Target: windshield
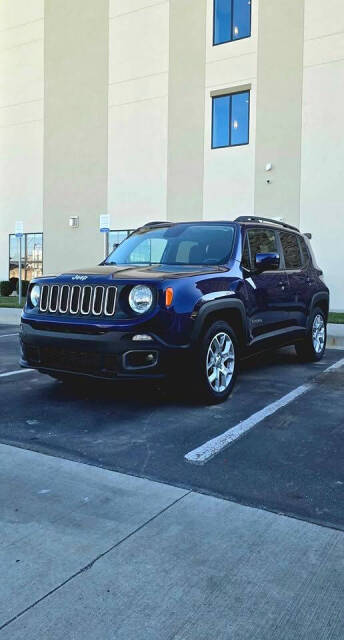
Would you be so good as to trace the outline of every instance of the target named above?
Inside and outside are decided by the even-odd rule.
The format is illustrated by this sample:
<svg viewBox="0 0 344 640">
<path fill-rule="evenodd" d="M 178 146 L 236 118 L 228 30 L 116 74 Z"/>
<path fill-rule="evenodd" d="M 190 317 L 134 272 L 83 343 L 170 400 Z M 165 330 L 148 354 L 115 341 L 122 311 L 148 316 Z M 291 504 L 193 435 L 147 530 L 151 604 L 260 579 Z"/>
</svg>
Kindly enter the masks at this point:
<svg viewBox="0 0 344 640">
<path fill-rule="evenodd" d="M 153 265 L 157 264 L 172 265 L 219 265 L 227 263 L 231 254 L 234 237 L 234 226 L 229 224 L 175 224 L 177 225 L 155 228 L 151 227 L 139 229 L 117 247 L 106 260 L 104 264 L 114 264 Z"/>
</svg>

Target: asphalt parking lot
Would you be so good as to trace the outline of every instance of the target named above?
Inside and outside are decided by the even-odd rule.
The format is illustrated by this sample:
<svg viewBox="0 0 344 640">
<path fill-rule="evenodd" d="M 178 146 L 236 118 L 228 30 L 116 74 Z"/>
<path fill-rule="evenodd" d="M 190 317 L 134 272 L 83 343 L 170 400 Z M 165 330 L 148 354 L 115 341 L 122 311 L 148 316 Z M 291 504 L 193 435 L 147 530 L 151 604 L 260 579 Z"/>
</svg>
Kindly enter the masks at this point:
<svg viewBox="0 0 344 640">
<path fill-rule="evenodd" d="M 299 364 L 293 349 L 284 349 L 251 359 L 242 364 L 236 387 L 231 397 L 224 405 L 205 407 L 189 402 L 186 389 L 183 396 L 177 396 L 175 390 L 134 383 L 119 386 L 93 382 L 71 388 L 33 371 L 19 373 L 17 327 L 2 325 L 0 329 L 0 397 L 1 407 L 0 442 L 15 446 L 169 484 L 344 530 L 344 469 L 342 464 L 344 449 L 344 367 L 332 368 L 344 355 L 343 351 L 328 349 L 322 362 L 315 364 Z M 306 383 L 311 385 L 297 397 L 257 423 L 232 444 L 201 464 L 194 464 L 186 459 L 187 454 L 220 435 Z"/>
</svg>

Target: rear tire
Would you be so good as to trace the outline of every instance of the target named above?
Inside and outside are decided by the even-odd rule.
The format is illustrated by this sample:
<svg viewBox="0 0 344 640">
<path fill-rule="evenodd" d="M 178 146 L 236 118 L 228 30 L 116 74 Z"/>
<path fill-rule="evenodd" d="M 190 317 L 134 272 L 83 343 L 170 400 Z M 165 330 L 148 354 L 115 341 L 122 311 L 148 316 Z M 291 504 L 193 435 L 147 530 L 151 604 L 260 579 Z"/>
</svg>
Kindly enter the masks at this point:
<svg viewBox="0 0 344 640">
<path fill-rule="evenodd" d="M 193 371 L 193 387 L 197 397 L 201 399 L 202 403 L 209 404 L 217 404 L 225 401 L 230 394 L 234 386 L 237 374 L 238 364 L 238 341 L 235 332 L 226 322 L 220 320 L 213 323 L 207 330 L 202 337 L 198 346 L 198 350 L 195 356 Z"/>
<path fill-rule="evenodd" d="M 305 338 L 301 341 L 296 343 L 295 347 L 297 354 L 302 361 L 307 362 L 307 361 L 312 362 L 321 360 L 325 352 L 327 335 L 326 320 L 324 313 L 318 306 L 312 312 L 310 320 L 310 328 Z"/>
</svg>

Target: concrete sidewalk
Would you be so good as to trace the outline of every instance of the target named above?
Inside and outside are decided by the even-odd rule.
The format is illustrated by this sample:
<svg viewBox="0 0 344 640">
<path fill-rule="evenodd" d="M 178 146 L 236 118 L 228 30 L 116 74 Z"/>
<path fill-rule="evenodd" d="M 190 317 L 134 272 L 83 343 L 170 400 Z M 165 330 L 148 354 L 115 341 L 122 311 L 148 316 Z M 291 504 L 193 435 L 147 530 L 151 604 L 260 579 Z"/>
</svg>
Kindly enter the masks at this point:
<svg viewBox="0 0 344 640">
<path fill-rule="evenodd" d="M 5 308 L 1 307 L 0 310 L 0 326 L 1 324 L 12 325 L 19 325 L 22 310 L 21 309 L 11 308 Z"/>
<path fill-rule="evenodd" d="M 268 640 L 306 639 L 317 640 L 342 640 L 344 613 L 344 536 L 341 532 L 169 486 L 0 444 L 1 540 L 1 640 L 61 639 L 124 640 L 229 640 Z"/>
</svg>

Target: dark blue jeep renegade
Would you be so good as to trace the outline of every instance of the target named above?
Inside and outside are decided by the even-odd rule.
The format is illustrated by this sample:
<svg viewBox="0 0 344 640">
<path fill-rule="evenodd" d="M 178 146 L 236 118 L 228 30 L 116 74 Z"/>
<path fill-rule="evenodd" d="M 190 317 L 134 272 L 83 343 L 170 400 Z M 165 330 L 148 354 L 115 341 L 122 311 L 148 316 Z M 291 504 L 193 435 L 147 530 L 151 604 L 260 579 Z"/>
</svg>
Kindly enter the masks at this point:
<svg viewBox="0 0 344 640">
<path fill-rule="evenodd" d="M 267 348 L 294 344 L 301 359 L 318 360 L 323 356 L 326 344 L 326 326 L 329 307 L 329 293 L 310 247 L 309 236 L 286 224 L 263 218 L 241 217 L 233 222 L 150 223 L 138 229 L 116 248 L 100 266 L 32 280 L 21 322 L 21 366 L 35 368 L 60 380 L 70 380 L 81 375 L 114 380 L 140 378 L 160 379 L 172 374 L 180 380 L 187 378 L 189 386 L 197 389 L 202 400 L 217 403 L 227 398 L 235 382 L 239 358 Z"/>
</svg>

